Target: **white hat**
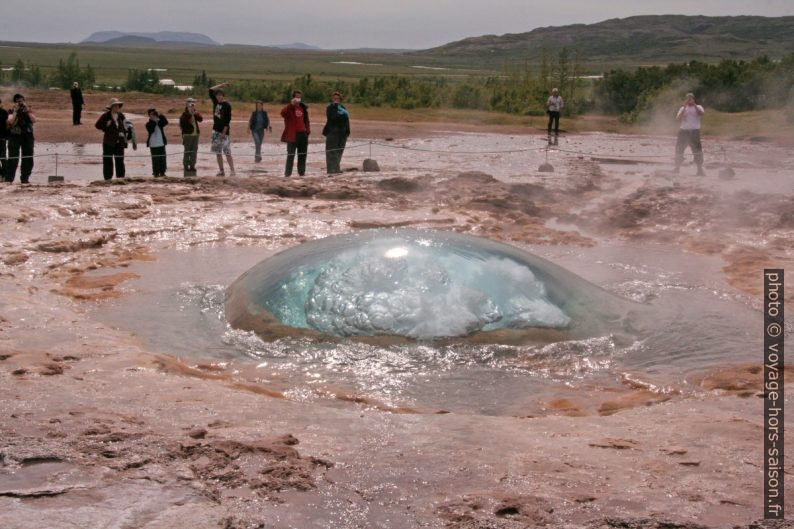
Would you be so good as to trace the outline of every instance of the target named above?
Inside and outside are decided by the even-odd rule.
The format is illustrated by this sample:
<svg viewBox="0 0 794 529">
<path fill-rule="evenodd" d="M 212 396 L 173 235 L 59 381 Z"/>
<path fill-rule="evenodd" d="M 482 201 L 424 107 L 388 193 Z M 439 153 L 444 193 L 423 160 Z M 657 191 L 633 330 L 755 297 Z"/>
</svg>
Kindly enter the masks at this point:
<svg viewBox="0 0 794 529">
<path fill-rule="evenodd" d="M 110 110 L 113 105 L 119 105 L 119 107 L 123 106 L 124 103 L 116 98 L 112 98 L 106 107 L 106 110 Z"/>
</svg>

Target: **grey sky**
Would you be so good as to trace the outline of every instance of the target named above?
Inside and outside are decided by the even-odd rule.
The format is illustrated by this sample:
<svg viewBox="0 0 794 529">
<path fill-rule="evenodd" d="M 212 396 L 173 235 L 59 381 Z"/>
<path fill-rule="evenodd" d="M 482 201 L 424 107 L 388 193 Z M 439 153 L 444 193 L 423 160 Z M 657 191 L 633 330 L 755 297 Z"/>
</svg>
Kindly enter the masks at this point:
<svg viewBox="0 0 794 529">
<path fill-rule="evenodd" d="M 278 44 L 300 41 L 327 48 L 381 47 L 400 48 L 426 48 L 471 36 L 523 32 L 542 26 L 587 23 L 642 14 L 739 15 L 794 16 L 794 0 L 616 0 L 609 2 L 593 0 L 388 0 L 298 0 L 277 2 L 256 0 L 3 0 L 0 21 L 0 39 L 45 42 L 78 42 L 97 30 L 144 31 L 193 31 L 205 34 L 221 43 Z"/>
</svg>

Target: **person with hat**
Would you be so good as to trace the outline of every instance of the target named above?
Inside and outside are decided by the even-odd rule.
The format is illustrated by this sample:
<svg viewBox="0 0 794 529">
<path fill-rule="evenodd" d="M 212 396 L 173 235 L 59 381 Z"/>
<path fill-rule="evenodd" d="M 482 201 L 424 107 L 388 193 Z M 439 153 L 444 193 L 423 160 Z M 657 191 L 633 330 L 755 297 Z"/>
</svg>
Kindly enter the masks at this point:
<svg viewBox="0 0 794 529">
<path fill-rule="evenodd" d="M 349 114 L 342 102 L 342 97 L 341 93 L 337 91 L 332 94 L 332 102 L 328 105 L 326 110 L 327 120 L 322 132 L 326 139 L 326 154 L 327 174 L 329 175 L 341 173 L 340 163 L 349 134 L 350 136 Z"/>
<path fill-rule="evenodd" d="M 213 127 L 211 149 L 216 155 L 219 171 L 216 176 L 225 176 L 223 160 L 224 153 L 230 168 L 230 176 L 235 176 L 235 173 L 231 151 L 230 129 L 232 116 L 232 108 L 229 102 L 225 100 L 225 93 L 222 89 L 228 87 L 228 83 L 222 83 L 209 88 L 209 94 L 213 104 Z"/>
<path fill-rule="evenodd" d="M 184 176 L 196 176 L 196 165 L 199 140 L 199 123 L 203 121 L 203 116 L 196 109 L 196 100 L 192 97 L 187 99 L 185 109 L 180 118 L 179 122 L 184 150 L 183 157 L 183 166 Z"/>
<path fill-rule="evenodd" d="M 261 162 L 261 147 L 264 137 L 265 130 L 272 132 L 268 115 L 264 109 L 262 100 L 257 100 L 255 103 L 255 109 L 252 113 L 249 119 L 248 126 L 254 140 L 255 146 L 255 162 Z"/>
<path fill-rule="evenodd" d="M 73 126 L 81 125 L 81 114 L 84 107 L 84 99 L 78 82 L 74 81 L 70 90 L 70 94 L 73 112 Z"/>
<path fill-rule="evenodd" d="M 5 178 L 6 182 L 14 182 L 16 171 L 21 159 L 20 180 L 22 184 L 28 184 L 34 163 L 34 146 L 33 125 L 36 121 L 35 115 L 27 104 L 23 95 L 16 93 L 13 97 L 14 105 L 7 121 L 9 135 L 8 144 L 8 158 Z"/>
<path fill-rule="evenodd" d="M 678 173 L 681 165 L 684 159 L 684 151 L 688 145 L 691 149 L 697 169 L 696 176 L 705 176 L 703 169 L 703 153 L 700 134 L 701 124 L 701 117 L 704 113 L 704 107 L 695 103 L 695 97 L 693 93 L 687 93 L 685 99 L 684 103 L 677 112 L 676 118 L 680 123 L 675 150 L 675 165 L 674 172 Z"/>
<path fill-rule="evenodd" d="M 126 173 L 124 159 L 124 151 L 127 145 L 129 130 L 125 116 L 121 111 L 123 102 L 113 97 L 106 108 L 106 112 L 101 115 L 95 124 L 96 128 L 104 133 L 102 142 L 103 162 L 103 176 L 105 180 L 111 180 L 115 169 L 116 178 L 124 178 Z"/>
<path fill-rule="evenodd" d="M 152 160 L 153 177 L 160 177 L 165 176 L 166 168 L 166 150 L 167 140 L 164 131 L 164 127 L 168 125 L 168 121 L 166 117 L 158 112 L 155 108 L 150 108 L 147 112 L 149 119 L 145 125 L 148 133 L 147 145 L 150 149 Z"/>
</svg>

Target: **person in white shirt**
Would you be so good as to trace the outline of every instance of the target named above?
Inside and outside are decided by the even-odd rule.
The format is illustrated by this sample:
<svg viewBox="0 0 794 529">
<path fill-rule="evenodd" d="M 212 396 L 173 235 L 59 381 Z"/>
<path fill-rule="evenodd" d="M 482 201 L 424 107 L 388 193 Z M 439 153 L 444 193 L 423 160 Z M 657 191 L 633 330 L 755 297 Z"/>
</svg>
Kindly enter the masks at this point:
<svg viewBox="0 0 794 529">
<path fill-rule="evenodd" d="M 684 152 L 687 146 L 689 146 L 693 154 L 695 162 L 697 166 L 697 176 L 705 176 L 703 169 L 703 154 L 700 135 L 701 123 L 701 117 L 704 113 L 704 108 L 700 105 L 696 104 L 694 93 L 688 93 L 684 103 L 678 111 L 676 118 L 680 123 L 675 150 L 675 168 L 674 170 L 677 174 L 684 159 Z"/>
<path fill-rule="evenodd" d="M 559 124 L 560 114 L 564 105 L 563 99 L 559 94 L 559 88 L 553 88 L 552 92 L 547 101 L 547 113 L 549 117 L 548 126 L 548 135 L 550 136 L 552 132 L 552 125 L 554 122 L 554 132 L 555 136 L 559 136 Z"/>
<path fill-rule="evenodd" d="M 153 108 L 147 111 L 149 119 L 146 124 L 146 128 L 149 135 L 146 145 L 150 148 L 152 160 L 153 176 L 158 177 L 165 176 L 166 168 L 166 148 L 167 140 L 164 131 L 164 127 L 168 125 L 168 121 L 166 117 Z"/>
</svg>

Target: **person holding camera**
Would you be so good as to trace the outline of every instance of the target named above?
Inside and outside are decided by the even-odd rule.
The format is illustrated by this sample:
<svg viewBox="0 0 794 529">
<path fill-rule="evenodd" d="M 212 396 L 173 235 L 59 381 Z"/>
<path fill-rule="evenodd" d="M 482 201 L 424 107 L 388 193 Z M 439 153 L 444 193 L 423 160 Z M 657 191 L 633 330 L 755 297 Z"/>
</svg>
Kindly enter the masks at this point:
<svg viewBox="0 0 794 529">
<path fill-rule="evenodd" d="M 680 123 L 675 150 L 675 165 L 674 172 L 678 173 L 681 165 L 684 159 L 684 151 L 688 145 L 691 149 L 697 169 L 696 176 L 705 176 L 703 169 L 703 153 L 700 135 L 701 123 L 701 117 L 704 113 L 704 108 L 700 105 L 696 104 L 694 93 L 687 93 L 685 99 L 684 103 L 677 112 L 676 118 Z"/>
<path fill-rule="evenodd" d="M 199 123 L 203 121 L 203 116 L 196 109 L 194 98 L 187 98 L 185 109 L 180 118 L 179 122 L 184 150 L 183 157 L 183 166 L 184 176 L 196 176 L 196 165 L 199 140 Z"/>
<path fill-rule="evenodd" d="M 132 135 L 133 149 L 137 148 L 134 138 L 131 132 L 131 125 L 120 110 L 124 103 L 114 97 L 106 108 L 106 112 L 100 116 L 95 125 L 97 129 L 103 131 L 102 151 L 103 155 L 103 176 L 105 180 L 112 180 L 115 166 L 116 178 L 124 178 L 126 173 L 124 159 L 124 153 L 128 139 Z"/>
<path fill-rule="evenodd" d="M 560 95 L 558 88 L 553 88 L 550 96 L 547 101 L 547 112 L 549 119 L 547 129 L 548 136 L 551 136 L 552 132 L 552 126 L 554 126 L 554 134 L 556 138 L 559 134 L 559 123 L 561 112 L 564 106 L 563 98 Z"/>
<path fill-rule="evenodd" d="M 7 142 L 9 134 L 8 133 L 8 124 L 7 124 L 9 115 L 8 111 L 3 108 L 1 100 L 0 102 L 0 181 L 5 181 L 6 168 L 7 162 Z"/>
<path fill-rule="evenodd" d="M 322 132 L 326 139 L 326 154 L 327 174 L 329 175 L 342 173 L 340 165 L 347 139 L 350 134 L 349 118 L 349 114 L 342 102 L 342 97 L 341 93 L 337 91 L 332 94 L 332 102 L 328 105 L 326 110 L 327 120 L 326 124 Z"/>
<path fill-rule="evenodd" d="M 225 100 L 225 93 L 222 88 L 228 87 L 228 83 L 222 83 L 209 88 L 209 94 L 213 104 L 213 127 L 211 149 L 216 155 L 219 171 L 216 176 L 225 176 L 223 160 L 224 153 L 230 168 L 230 176 L 235 176 L 235 173 L 231 151 L 230 127 L 232 116 L 232 108 L 229 102 Z"/>
<path fill-rule="evenodd" d="M 287 156 L 284 176 L 289 177 L 292 173 L 296 149 L 298 153 L 298 174 L 304 177 L 305 171 L 310 126 L 308 108 L 302 101 L 302 94 L 301 90 L 294 90 L 290 102 L 282 108 L 281 115 L 284 119 L 285 127 L 280 141 L 287 143 Z"/>
<path fill-rule="evenodd" d="M 248 126 L 254 140 L 255 146 L 255 163 L 261 162 L 261 148 L 264 138 L 265 130 L 272 132 L 268 115 L 264 108 L 262 99 L 255 102 L 255 109 L 250 116 Z"/>
<path fill-rule="evenodd" d="M 27 106 L 24 96 L 16 93 L 13 97 L 14 105 L 7 121 L 9 135 L 8 144 L 8 165 L 5 177 L 7 182 L 14 182 L 17 168 L 20 164 L 20 152 L 22 159 L 21 163 L 20 178 L 21 183 L 28 184 L 34 163 L 34 146 L 33 125 L 36 119 L 31 109 Z"/>
<path fill-rule="evenodd" d="M 151 108 L 147 112 L 149 119 L 145 125 L 148 133 L 147 145 L 150 149 L 152 160 L 153 177 L 161 177 L 165 176 L 166 168 L 166 150 L 167 140 L 164 131 L 164 127 L 168 125 L 168 121 L 166 117 L 160 114 L 155 108 Z"/>
<path fill-rule="evenodd" d="M 81 125 L 81 116 L 84 106 L 84 99 L 78 82 L 74 81 L 70 90 L 70 94 L 73 112 L 73 126 Z"/>
</svg>

